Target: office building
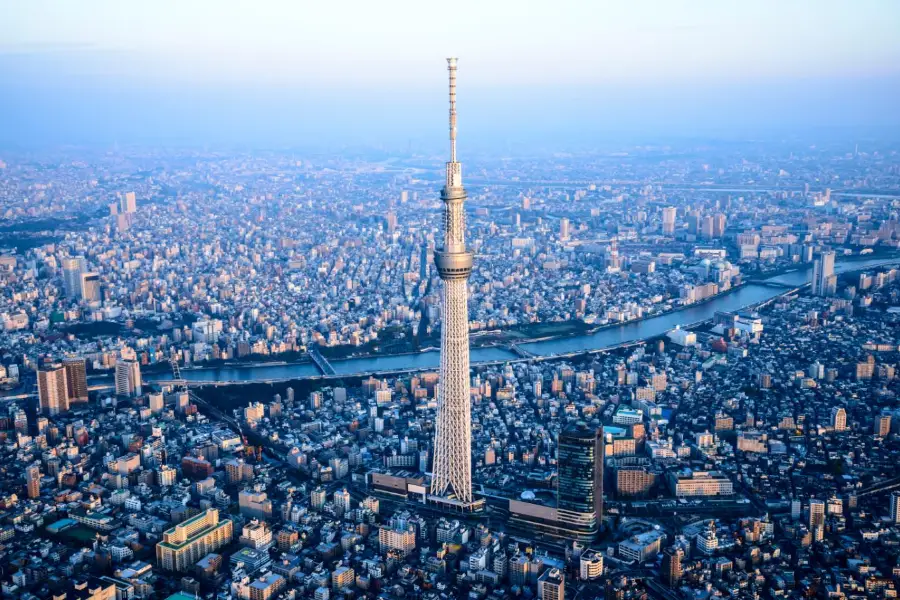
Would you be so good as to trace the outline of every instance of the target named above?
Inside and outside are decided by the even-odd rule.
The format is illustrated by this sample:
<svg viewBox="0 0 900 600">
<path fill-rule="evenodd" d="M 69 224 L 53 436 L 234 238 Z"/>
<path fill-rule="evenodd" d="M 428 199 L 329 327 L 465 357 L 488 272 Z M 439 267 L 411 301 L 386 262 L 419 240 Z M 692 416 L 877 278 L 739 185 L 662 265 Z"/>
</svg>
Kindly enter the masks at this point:
<svg viewBox="0 0 900 600">
<path fill-rule="evenodd" d="M 847 426 L 846 424 L 847 418 L 846 410 L 842 407 L 833 407 L 831 414 L 831 426 L 835 432 L 841 432 L 846 430 Z"/>
<path fill-rule="evenodd" d="M 890 497 L 890 522 L 896 524 L 900 524 L 900 491 L 893 491 Z"/>
<path fill-rule="evenodd" d="M 84 257 L 75 257 L 73 258 L 66 258 L 62 260 L 62 270 L 64 289 L 67 298 L 71 300 L 77 300 L 82 298 L 82 275 L 87 269 L 86 261 Z"/>
<path fill-rule="evenodd" d="M 139 363 L 136 360 L 119 358 L 116 363 L 115 376 L 115 387 L 117 395 L 133 397 L 141 395 L 142 391 L 142 383 Z"/>
<path fill-rule="evenodd" d="M 721 213 L 716 213 L 712 218 L 712 238 L 719 238 L 723 237 L 725 232 L 726 226 L 726 216 Z"/>
<path fill-rule="evenodd" d="M 462 181 L 461 164 L 456 159 L 456 84 L 457 60 L 451 57 L 448 61 L 450 108 L 450 159 L 446 164 L 445 186 L 442 191 L 444 233 L 442 243 L 434 252 L 434 263 L 443 284 L 441 290 L 441 316 L 440 373 L 435 433 L 433 474 L 430 491 L 434 497 L 461 510 L 472 510 L 475 506 L 471 478 L 472 462 L 470 369 L 467 283 L 472 270 L 474 253 L 466 247 L 464 203 L 468 197 Z"/>
<path fill-rule="evenodd" d="M 266 520 L 271 518 L 273 511 L 272 501 L 268 499 L 266 492 L 258 492 L 250 490 L 244 490 L 239 493 L 239 509 L 241 514 L 255 519 Z"/>
<path fill-rule="evenodd" d="M 565 591 L 564 576 L 563 572 L 556 568 L 552 568 L 546 570 L 538 579 L 538 598 L 542 600 L 563 600 L 565 596 Z"/>
<path fill-rule="evenodd" d="M 725 474 L 717 471 L 692 471 L 688 468 L 680 471 L 668 473 L 668 482 L 674 495 L 679 497 L 733 495 L 733 483 Z"/>
<path fill-rule="evenodd" d="M 220 520 L 218 510 L 210 508 L 164 532 L 162 541 L 156 545 L 157 564 L 163 569 L 171 571 L 185 572 L 191 569 L 195 563 L 208 554 L 215 551 L 231 542 L 233 533 L 233 522 L 228 519 Z"/>
<path fill-rule="evenodd" d="M 134 191 L 128 192 L 120 196 L 120 206 L 119 213 L 132 213 L 136 212 L 136 195 Z"/>
<path fill-rule="evenodd" d="M 84 359 L 75 357 L 64 359 L 63 364 L 66 373 L 67 393 L 68 399 L 70 403 L 88 402 L 88 391 L 86 375 L 86 363 Z"/>
<path fill-rule="evenodd" d="M 702 238 L 708 240 L 713 238 L 714 234 L 714 223 L 712 215 L 707 215 L 702 218 L 700 226 L 700 234 Z"/>
<path fill-rule="evenodd" d="M 268 551 L 255 549 L 248 547 L 242 547 L 241 549 L 231 554 L 229 561 L 231 568 L 242 567 L 246 573 L 252 574 L 263 569 L 271 564 L 272 560 Z"/>
<path fill-rule="evenodd" d="M 676 218 L 676 208 L 672 206 L 663 208 L 662 213 L 662 233 L 665 235 L 671 235 L 674 233 Z"/>
<path fill-rule="evenodd" d="M 837 278 L 834 272 L 835 258 L 835 253 L 832 251 L 821 252 L 820 256 L 814 263 L 812 285 L 812 294 L 818 296 L 833 296 L 836 292 L 837 282 Z"/>
<path fill-rule="evenodd" d="M 570 236 L 570 222 L 568 218 L 562 217 L 560 220 L 560 240 L 565 241 L 569 240 Z"/>
<path fill-rule="evenodd" d="M 809 503 L 809 529 L 814 530 L 819 527 L 824 525 L 826 516 L 826 504 L 823 500 L 811 499 Z"/>
<path fill-rule="evenodd" d="M 875 434 L 880 437 L 886 437 L 890 435 L 891 425 L 891 414 L 887 413 L 883 413 L 877 418 L 875 424 Z"/>
<path fill-rule="evenodd" d="M 83 301 L 88 303 L 95 302 L 99 302 L 101 298 L 100 277 L 98 273 L 90 272 L 81 274 L 80 288 L 81 290 L 81 297 Z"/>
<path fill-rule="evenodd" d="M 655 556 L 659 553 L 661 545 L 665 538 L 665 534 L 660 531 L 654 530 L 636 535 L 620 542 L 617 547 L 617 551 L 621 559 L 625 561 L 632 561 L 641 563 Z"/>
<path fill-rule="evenodd" d="M 680 547 L 674 547 L 664 550 L 663 557 L 661 568 L 662 577 L 665 583 L 671 587 L 676 587 L 683 576 L 683 568 L 682 564 L 685 557 L 684 550 Z"/>
<path fill-rule="evenodd" d="M 604 558 L 601 552 L 591 549 L 584 550 L 579 558 L 579 578 L 582 580 L 594 580 L 602 577 L 604 569 Z"/>
<path fill-rule="evenodd" d="M 25 472 L 27 492 L 27 496 L 32 499 L 40 497 L 40 482 L 41 476 L 40 469 L 40 465 L 36 463 L 27 467 Z"/>
<path fill-rule="evenodd" d="M 69 407 L 68 398 L 68 386 L 65 369 L 62 365 L 56 364 L 38 371 L 38 390 L 41 412 L 46 415 L 53 416 L 68 411 Z"/>
<path fill-rule="evenodd" d="M 570 530 L 574 534 L 580 536 L 593 536 L 598 532 L 602 516 L 603 496 L 603 441 L 602 428 L 571 427 L 560 434 L 558 438 L 557 457 L 558 474 L 557 515 L 560 527 Z"/>
</svg>

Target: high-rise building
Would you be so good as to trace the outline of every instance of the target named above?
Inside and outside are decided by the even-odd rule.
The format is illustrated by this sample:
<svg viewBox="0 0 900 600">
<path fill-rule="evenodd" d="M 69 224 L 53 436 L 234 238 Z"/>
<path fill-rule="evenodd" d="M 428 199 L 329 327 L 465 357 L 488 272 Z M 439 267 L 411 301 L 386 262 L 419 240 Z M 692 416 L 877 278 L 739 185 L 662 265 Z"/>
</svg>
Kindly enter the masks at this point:
<svg viewBox="0 0 900 600">
<path fill-rule="evenodd" d="M 67 391 L 68 399 L 70 403 L 87 402 L 89 397 L 86 376 L 86 364 L 84 358 L 74 357 L 63 359 L 63 365 L 66 373 Z"/>
<path fill-rule="evenodd" d="M 387 213 L 386 218 L 387 230 L 389 234 L 393 234 L 396 231 L 398 222 L 396 213 L 394 211 L 392 207 Z"/>
<path fill-rule="evenodd" d="M 809 503 L 809 529 L 814 531 L 816 527 L 824 525 L 826 514 L 826 504 L 823 500 L 811 499 Z"/>
<path fill-rule="evenodd" d="M 562 217 L 560 220 L 560 239 L 563 241 L 567 241 L 570 236 L 570 223 L 568 218 Z"/>
<path fill-rule="evenodd" d="M 682 563 L 684 558 L 684 550 L 680 547 L 673 547 L 665 550 L 663 556 L 661 574 L 665 583 L 671 587 L 675 587 L 682 577 L 683 573 Z"/>
<path fill-rule="evenodd" d="M 136 212 L 136 195 L 133 191 L 131 192 L 127 192 L 120 197 L 120 213 L 132 213 Z"/>
<path fill-rule="evenodd" d="M 820 257 L 814 262 L 812 284 L 812 294 L 818 296 L 830 296 L 836 294 L 837 282 L 837 278 L 834 273 L 835 255 L 834 251 L 827 251 L 821 253 Z"/>
<path fill-rule="evenodd" d="M 333 502 L 336 510 L 341 515 L 343 515 L 350 511 L 351 507 L 351 496 L 346 488 L 343 488 L 334 492 L 333 497 Z"/>
<path fill-rule="evenodd" d="M 233 522 L 228 519 L 220 520 L 218 510 L 210 508 L 164 532 L 162 541 L 157 544 L 156 551 L 158 565 L 165 570 L 180 572 L 188 571 L 194 564 L 206 555 L 230 543 L 233 535 Z"/>
<path fill-rule="evenodd" d="M 84 257 L 75 257 L 63 259 L 62 264 L 63 282 L 66 295 L 68 299 L 80 299 L 82 296 L 82 275 L 86 270 L 86 262 Z"/>
<path fill-rule="evenodd" d="M 50 416 L 57 415 L 69 409 L 68 394 L 68 387 L 65 368 L 60 363 L 38 370 L 38 388 L 40 408 L 43 413 Z"/>
<path fill-rule="evenodd" d="M 115 378 L 116 395 L 129 396 L 139 396 L 142 392 L 142 385 L 140 369 L 140 365 L 136 360 L 130 359 L 119 358 L 116 363 Z"/>
<path fill-rule="evenodd" d="M 557 457 L 558 473 L 558 490 L 557 517 L 561 528 L 566 529 L 579 537 L 596 535 L 602 518 L 603 496 L 603 441 L 602 428 L 572 427 L 559 434 L 558 440 Z"/>
<path fill-rule="evenodd" d="M 441 302 L 442 318 L 441 333 L 440 368 L 434 451 L 433 476 L 430 489 L 432 495 L 443 501 L 449 501 L 466 511 L 475 507 L 471 479 L 471 405 L 467 282 L 472 270 L 474 254 L 466 247 L 464 205 L 467 195 L 462 182 L 461 163 L 456 160 L 456 86 L 457 58 L 448 58 L 450 110 L 450 159 L 447 163 L 445 185 L 442 190 L 444 234 L 441 246 L 435 249 L 434 262 L 443 283 Z"/>
<path fill-rule="evenodd" d="M 846 410 L 842 407 L 833 407 L 831 414 L 831 424 L 834 431 L 839 432 L 845 431 L 847 427 L 846 426 L 847 417 Z"/>
<path fill-rule="evenodd" d="M 670 235 L 674 233 L 676 217 L 676 208 L 671 206 L 663 208 L 662 213 L 662 233 L 665 235 Z"/>
<path fill-rule="evenodd" d="M 714 223 L 713 216 L 707 215 L 702 218 L 700 226 L 700 231 L 701 237 L 708 240 L 714 238 Z"/>
<path fill-rule="evenodd" d="M 538 579 L 538 598 L 544 600 L 563 600 L 565 596 L 565 578 L 563 572 L 556 568 L 549 568 Z"/>
<path fill-rule="evenodd" d="M 686 216 L 688 227 L 688 233 L 695 236 L 700 234 L 702 218 L 701 214 L 698 212 L 688 212 Z"/>
<path fill-rule="evenodd" d="M 40 497 L 40 481 L 41 477 L 39 464 L 32 464 L 26 468 L 26 473 L 25 471 L 27 492 L 28 498 L 34 499 Z"/>
<path fill-rule="evenodd" d="M 92 272 L 81 273 L 81 296 L 84 302 L 99 302 L 101 299 L 100 284 L 100 278 L 98 273 Z"/>
<path fill-rule="evenodd" d="M 900 491 L 893 491 L 890 497 L 890 518 L 891 522 L 896 524 L 900 524 Z"/>
<path fill-rule="evenodd" d="M 724 236 L 726 225 L 726 217 L 723 213 L 718 213 L 713 216 L 712 233 L 712 237 L 716 238 L 720 238 Z"/>
<path fill-rule="evenodd" d="M 649 471 L 646 467 L 635 465 L 620 466 L 616 471 L 616 491 L 617 497 L 624 498 L 638 498 L 647 496 L 656 484 L 657 480 L 657 474 Z"/>
<path fill-rule="evenodd" d="M 891 414 L 887 413 L 883 413 L 876 419 L 875 428 L 875 434 L 880 437 L 886 437 L 890 434 L 891 426 Z"/>
</svg>

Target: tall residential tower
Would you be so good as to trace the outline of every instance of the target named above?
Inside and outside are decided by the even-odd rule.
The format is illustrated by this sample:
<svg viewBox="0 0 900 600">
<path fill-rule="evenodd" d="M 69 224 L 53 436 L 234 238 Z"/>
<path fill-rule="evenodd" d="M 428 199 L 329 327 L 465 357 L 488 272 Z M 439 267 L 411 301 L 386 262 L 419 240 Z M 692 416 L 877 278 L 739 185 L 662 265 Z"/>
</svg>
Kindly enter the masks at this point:
<svg viewBox="0 0 900 600">
<path fill-rule="evenodd" d="M 434 263 L 443 282 L 441 303 L 442 313 L 439 390 L 434 447 L 434 461 L 431 494 L 462 510 L 474 509 L 471 475 L 471 404 L 469 370 L 470 366 L 467 297 L 467 282 L 473 266 L 473 253 L 466 247 L 464 203 L 467 195 L 462 183 L 461 168 L 456 155 L 456 86 L 457 58 L 448 58 L 450 111 L 449 115 L 450 137 L 450 160 L 446 164 L 445 185 L 440 194 L 444 204 L 443 217 L 443 243 L 434 252 Z"/>
</svg>

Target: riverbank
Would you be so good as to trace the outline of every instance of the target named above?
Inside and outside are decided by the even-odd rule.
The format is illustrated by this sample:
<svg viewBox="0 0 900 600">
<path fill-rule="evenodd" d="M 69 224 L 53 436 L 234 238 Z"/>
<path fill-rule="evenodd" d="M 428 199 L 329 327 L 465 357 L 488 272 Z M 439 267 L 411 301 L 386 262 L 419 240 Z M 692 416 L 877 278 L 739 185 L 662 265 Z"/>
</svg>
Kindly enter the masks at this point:
<svg viewBox="0 0 900 600">
<path fill-rule="evenodd" d="M 808 283 L 810 269 L 788 274 L 797 281 L 779 282 L 745 283 L 698 303 L 647 318 L 624 323 L 604 326 L 584 335 L 552 338 L 530 342 L 515 342 L 515 352 L 502 347 L 472 347 L 471 364 L 487 364 L 533 360 L 547 360 L 609 350 L 657 338 L 678 326 L 686 327 L 709 320 L 718 312 L 735 312 L 761 305 Z M 313 364 L 289 364 L 265 366 L 252 366 L 237 368 L 200 369 L 182 372 L 185 378 L 198 384 L 223 385 L 308 379 L 327 380 Z M 332 379 L 430 370 L 438 368 L 440 360 L 439 351 L 384 355 L 332 361 L 335 373 Z M 837 271 L 847 273 L 900 263 L 900 256 L 883 260 L 866 259 L 844 262 Z M 167 375 L 157 380 L 162 381 L 172 378 Z"/>
</svg>

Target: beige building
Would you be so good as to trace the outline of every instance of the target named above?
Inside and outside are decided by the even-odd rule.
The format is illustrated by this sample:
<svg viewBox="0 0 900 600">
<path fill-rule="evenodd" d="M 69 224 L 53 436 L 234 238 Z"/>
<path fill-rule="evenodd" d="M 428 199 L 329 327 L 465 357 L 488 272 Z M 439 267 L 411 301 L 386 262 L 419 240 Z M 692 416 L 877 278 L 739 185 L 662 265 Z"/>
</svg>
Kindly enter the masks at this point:
<svg viewBox="0 0 900 600">
<path fill-rule="evenodd" d="M 414 526 L 408 523 L 392 521 L 392 522 L 381 527 L 379 531 L 379 539 L 380 547 L 382 552 L 395 551 L 405 556 L 414 550 L 416 546 L 416 531 Z"/>
<path fill-rule="evenodd" d="M 332 585 L 332 590 L 337 591 L 352 586 L 355 581 L 355 572 L 352 568 L 344 566 L 339 566 L 331 573 Z"/>
<path fill-rule="evenodd" d="M 41 413 L 52 416 L 68 411 L 69 407 L 66 371 L 63 366 L 58 364 L 38 371 L 38 390 Z"/>
<path fill-rule="evenodd" d="M 694 471 L 686 470 L 675 473 L 670 473 L 668 477 L 671 489 L 676 497 L 697 496 L 708 496 L 729 495 L 733 494 L 733 482 L 724 474 L 717 471 Z"/>
<path fill-rule="evenodd" d="M 195 563 L 208 554 L 215 551 L 231 542 L 233 534 L 233 525 L 231 519 L 220 520 L 218 510 L 208 509 L 164 532 L 163 539 L 156 547 L 157 561 L 161 568 L 171 571 L 184 572 L 189 570 Z"/>
<path fill-rule="evenodd" d="M 538 578 L 538 598 L 544 600 L 563 600 L 565 596 L 564 574 L 558 569 L 552 568 L 547 570 Z"/>
</svg>

